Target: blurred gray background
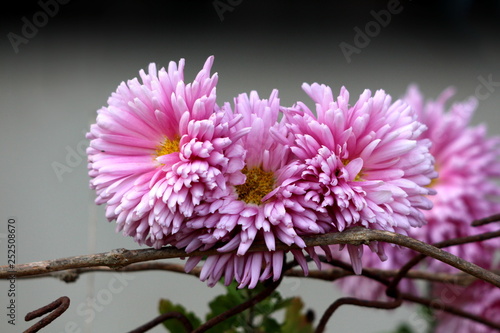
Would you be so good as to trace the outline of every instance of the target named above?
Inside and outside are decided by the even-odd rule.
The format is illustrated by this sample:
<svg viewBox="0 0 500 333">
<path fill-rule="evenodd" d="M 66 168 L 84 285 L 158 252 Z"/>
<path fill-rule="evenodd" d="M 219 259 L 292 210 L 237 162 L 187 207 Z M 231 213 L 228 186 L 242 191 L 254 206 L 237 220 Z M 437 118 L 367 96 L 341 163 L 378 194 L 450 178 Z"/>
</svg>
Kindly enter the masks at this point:
<svg viewBox="0 0 500 333">
<path fill-rule="evenodd" d="M 171 60 L 186 59 L 186 80 L 191 81 L 209 55 L 215 55 L 214 71 L 219 72 L 218 102 L 229 101 L 239 93 L 257 90 L 262 97 L 267 97 L 273 88 L 279 89 L 283 106 L 307 99 L 300 87 L 303 82 L 318 82 L 330 85 L 336 93 L 344 84 L 355 98 L 366 88 L 374 90 L 382 88 L 396 98 L 402 95 L 410 83 L 417 83 L 428 98 L 434 98 L 450 84 L 457 88 L 457 101 L 476 94 L 481 102 L 473 122 L 488 122 L 490 134 L 499 134 L 500 112 L 500 5 L 495 1 L 268 1 L 233 0 L 160 2 L 146 1 L 42 1 L 15 2 L 1 10 L 0 89 L 0 265 L 7 263 L 7 223 L 9 216 L 16 219 L 17 263 L 23 263 L 112 250 L 116 248 L 140 248 L 132 240 L 114 232 L 115 224 L 105 221 L 103 208 L 93 205 L 94 193 L 89 190 L 85 155 L 81 153 L 88 144 L 83 135 L 95 120 L 96 113 L 120 82 L 134 77 L 151 62 L 166 67 Z M 208 309 L 207 302 L 223 289 L 217 286 L 211 289 L 195 278 L 166 272 L 128 273 L 127 278 L 105 273 L 83 275 L 76 283 L 67 284 L 53 278 L 17 280 L 16 327 L 7 323 L 8 283 L 0 280 L 0 332 L 21 332 L 31 325 L 23 321 L 26 313 L 65 295 L 71 299 L 71 307 L 44 332 L 126 332 L 157 316 L 157 301 L 162 297 L 179 302 L 203 317 Z M 406 308 L 395 311 L 371 310 L 346 306 L 333 316 L 329 329 L 336 332 L 387 332 L 401 321 L 415 321 L 414 309 Z M 331 283 L 287 278 L 279 290 L 286 296 L 299 295 L 319 318 L 328 305 L 341 295 Z M 341 47 L 347 45 L 358 50 L 346 57 Z M 160 325 L 150 332 L 166 332 Z M 88 308 L 86 302 L 94 298 L 94 305 Z M 368 39 L 360 37 L 359 31 L 367 34 Z"/>
</svg>

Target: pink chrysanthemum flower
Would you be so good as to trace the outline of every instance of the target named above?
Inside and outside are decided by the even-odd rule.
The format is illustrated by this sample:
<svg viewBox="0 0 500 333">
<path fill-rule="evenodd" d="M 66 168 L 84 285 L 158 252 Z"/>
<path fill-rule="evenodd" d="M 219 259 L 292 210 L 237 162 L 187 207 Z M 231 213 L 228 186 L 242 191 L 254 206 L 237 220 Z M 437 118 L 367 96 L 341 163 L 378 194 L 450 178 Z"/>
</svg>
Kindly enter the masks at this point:
<svg viewBox="0 0 500 333">
<path fill-rule="evenodd" d="M 96 204 L 106 204 L 106 217 L 111 221 L 116 219 L 117 231 L 133 237 L 137 242 L 158 248 L 166 244 L 170 235 L 177 233 L 187 218 L 193 215 L 194 209 L 206 197 L 216 198 L 225 194 L 227 183 L 242 183 L 244 178 L 240 171 L 243 166 L 243 149 L 235 143 L 247 130 L 233 130 L 238 120 L 227 113 L 217 111 L 215 90 L 217 75 L 209 76 L 214 57 L 210 57 L 192 83 L 186 84 L 183 76 L 184 60 L 179 60 L 179 67 L 172 61 L 167 70 L 163 68 L 158 71 L 153 63 L 149 67 L 149 73 L 140 72 L 142 83 L 135 79 L 121 84 L 108 100 L 108 106 L 98 110 L 97 122 L 93 125 L 87 136 L 91 141 L 88 150 L 90 184 L 97 194 Z"/>
<path fill-rule="evenodd" d="M 487 225 L 479 227 L 472 227 L 471 222 L 476 219 L 483 218 L 500 212 L 499 200 L 500 186 L 494 181 L 500 174 L 500 137 L 486 138 L 485 126 L 472 127 L 469 122 L 477 106 L 476 98 L 471 98 L 464 102 L 453 104 L 447 113 L 444 107 L 454 93 L 452 89 L 445 90 L 436 101 L 426 102 L 416 86 L 409 86 L 404 100 L 411 105 L 417 114 L 419 120 L 429 128 L 421 136 L 432 141 L 431 152 L 435 158 L 439 176 L 430 185 L 438 194 L 428 197 L 434 204 L 433 209 L 423 212 L 428 223 L 420 228 L 410 230 L 408 235 L 428 243 L 434 243 L 454 238 L 467 236 L 495 230 L 496 225 Z M 498 250 L 498 240 L 482 241 L 446 248 L 446 250 L 462 258 L 487 268 L 491 267 L 494 252 Z M 381 263 L 371 252 L 365 256 L 363 264 L 367 267 L 386 269 L 398 269 L 416 254 L 411 250 L 391 247 L 387 248 L 388 262 Z M 360 294 L 359 280 L 347 278 L 342 280 L 339 284 L 343 291 L 351 295 L 375 298 L 383 294 L 384 288 L 370 281 L 365 284 L 372 286 L 370 293 Z M 441 271 L 455 271 L 453 267 L 433 259 L 429 261 L 431 268 Z M 412 281 L 403 280 L 403 290 L 414 289 Z"/>
<path fill-rule="evenodd" d="M 188 228 L 199 231 L 198 235 L 186 228 L 188 236 L 182 240 L 179 233 L 177 246 L 185 246 L 188 252 L 199 248 L 208 249 L 218 242 L 226 245 L 219 249 L 222 253 L 237 250 L 236 254 L 225 254 L 209 257 L 203 267 L 202 279 L 207 279 L 210 285 L 216 283 L 224 272 L 227 283 L 233 278 L 243 286 L 254 287 L 259 280 L 264 280 L 272 276 L 276 279 L 280 277 L 284 252 L 275 250 L 275 241 L 279 240 L 289 245 L 295 244 L 301 247 L 306 247 L 300 235 L 325 233 L 324 225 L 316 222 L 316 214 L 304 194 L 304 189 L 291 184 L 289 163 L 291 159 L 288 147 L 277 142 L 271 132 L 287 137 L 287 130 L 284 119 L 279 120 L 280 112 L 278 93 L 275 89 L 268 100 L 261 100 L 255 91 L 249 95 L 241 94 L 235 100 L 234 114 L 243 118 L 235 127 L 238 129 L 251 128 L 250 132 L 242 138 L 242 144 L 246 152 L 243 173 L 246 177 L 245 183 L 232 187 L 232 192 L 225 197 L 208 199 L 194 209 L 200 217 L 194 217 L 186 224 Z M 263 241 L 270 252 L 246 253 L 256 239 Z M 302 251 L 291 251 L 306 271 L 307 265 Z M 201 259 L 192 257 L 187 266 L 191 267 Z M 224 108 L 226 112 L 231 112 L 231 107 L 227 102 Z M 274 192 L 279 187 L 279 192 Z"/>
<path fill-rule="evenodd" d="M 316 204 L 316 208 L 331 225 L 332 230 L 342 231 L 348 228 L 360 225 L 365 227 L 403 233 L 407 230 L 424 225 L 424 217 L 420 209 L 429 209 L 433 206 L 426 195 L 434 193 L 428 186 L 436 175 L 433 167 L 434 161 L 429 152 L 430 141 L 420 139 L 421 134 L 427 127 L 416 120 L 416 116 L 410 107 L 399 100 L 392 104 L 390 96 L 380 89 L 373 95 L 366 89 L 353 106 L 349 104 L 349 92 L 343 87 L 336 101 L 329 86 L 315 84 L 310 85 L 304 84 L 303 89 L 316 103 L 316 115 L 302 102 L 285 112 L 292 135 L 287 142 L 298 161 L 288 166 L 293 169 L 289 177 L 294 180 L 294 185 L 304 189 L 304 197 Z M 347 245 L 355 273 L 361 273 L 362 246 Z M 381 244 L 373 244 L 372 249 L 385 259 Z"/>
<path fill-rule="evenodd" d="M 416 86 L 409 86 L 405 99 L 416 111 L 419 118 L 429 129 L 422 135 L 432 141 L 431 152 L 435 158 L 439 177 L 429 185 L 438 193 L 430 199 L 434 206 L 432 210 L 424 212 L 427 225 L 418 230 L 413 230 L 410 235 L 427 243 L 433 243 L 494 230 L 495 225 L 487 225 L 480 227 L 472 227 L 471 222 L 500 212 L 500 187 L 496 181 L 500 176 L 500 137 L 487 138 L 485 125 L 470 127 L 470 120 L 477 106 L 477 100 L 472 97 L 465 102 L 455 103 L 445 113 L 445 105 L 454 94 L 453 88 L 447 89 L 436 100 L 425 103 L 421 94 Z M 496 239 L 491 241 L 471 243 L 447 248 L 448 251 L 462 258 L 488 268 L 491 264 Z M 440 269 L 454 270 L 449 265 L 439 264 Z"/>
<path fill-rule="evenodd" d="M 449 290 L 441 286 L 439 289 L 440 300 L 453 306 L 493 322 L 500 323 L 499 319 L 500 309 L 500 288 L 483 281 L 477 281 L 462 290 Z M 436 312 L 437 320 L 436 333 L 491 333 L 498 332 L 498 330 L 465 318 L 460 317 L 444 312 Z"/>
<path fill-rule="evenodd" d="M 247 287 L 252 290 L 258 282 L 267 280 L 271 278 L 275 281 L 281 277 L 283 263 L 285 255 L 284 251 L 268 251 L 266 252 L 253 252 L 242 255 L 238 255 L 234 252 L 217 255 L 208 256 L 203 264 L 199 279 L 206 282 L 211 288 L 224 276 L 224 284 L 229 285 L 233 280 L 239 283 L 239 288 Z M 190 257 L 185 266 L 186 273 L 190 271 L 201 261 L 202 257 Z"/>
</svg>

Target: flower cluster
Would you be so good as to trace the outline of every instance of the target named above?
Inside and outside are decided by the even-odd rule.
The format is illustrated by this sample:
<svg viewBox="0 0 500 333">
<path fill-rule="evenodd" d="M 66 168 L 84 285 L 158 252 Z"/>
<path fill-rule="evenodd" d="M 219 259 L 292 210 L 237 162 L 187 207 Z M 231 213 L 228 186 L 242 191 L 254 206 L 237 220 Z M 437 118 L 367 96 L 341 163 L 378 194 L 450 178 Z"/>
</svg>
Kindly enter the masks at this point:
<svg viewBox="0 0 500 333">
<path fill-rule="evenodd" d="M 101 109 L 87 136 L 90 140 L 88 151 L 90 184 L 97 194 L 96 204 L 106 204 L 106 218 L 116 222 L 117 230 L 134 238 L 136 242 L 157 248 L 167 245 L 175 246 L 188 252 L 217 248 L 219 254 L 206 257 L 189 257 L 185 267 L 188 272 L 203 261 L 200 278 L 212 286 L 223 278 L 226 284 L 237 281 L 240 287 L 254 288 L 259 281 L 280 278 L 287 251 L 276 251 L 276 241 L 295 246 L 290 252 L 306 273 L 308 269 L 306 254 L 319 265 L 318 255 L 349 256 L 355 271 L 361 273 L 363 246 L 348 245 L 346 251 L 336 246 L 307 247 L 303 237 L 332 232 L 341 232 L 357 226 L 414 235 L 425 223 L 440 225 L 428 212 L 434 203 L 438 208 L 436 215 L 454 216 L 449 204 L 454 198 L 431 198 L 444 186 L 460 185 L 465 168 L 460 157 L 447 163 L 449 156 L 460 150 L 466 158 L 475 160 L 473 167 L 479 173 L 498 174 L 496 156 L 484 154 L 498 142 L 483 143 L 484 129 L 471 131 L 473 142 L 454 137 L 440 145 L 432 146 L 435 136 L 443 135 L 443 130 L 427 120 L 431 117 L 415 104 L 418 97 L 410 94 L 406 99 L 393 101 L 383 90 L 373 92 L 366 90 L 356 99 L 351 98 L 346 88 L 342 87 L 337 98 L 328 86 L 317 84 L 304 84 L 303 88 L 316 106 L 312 109 L 302 101 L 288 107 L 281 105 L 277 90 L 272 91 L 268 99 L 262 99 L 255 91 L 237 96 L 232 103 L 216 101 L 217 74 L 210 75 L 214 57 L 210 57 L 191 84 L 184 81 L 184 59 L 159 70 L 151 63 L 148 73 L 140 71 L 140 77 L 121 84 Z M 461 131 L 471 115 L 466 106 L 456 111 L 463 119 L 447 121 L 448 130 Z M 479 175 L 470 181 L 470 186 L 480 186 L 483 196 L 498 196 L 497 187 L 485 184 Z M 394 248 L 372 243 L 369 249 L 380 259 L 390 259 Z M 471 217 L 482 217 L 493 208 L 485 204 L 480 211 L 460 206 Z M 435 159 L 440 173 L 454 166 L 453 175 L 436 180 Z M 266 251 L 254 252 L 250 250 L 254 243 L 265 244 Z M 460 194 L 474 196 L 467 188 L 462 188 Z M 445 180 L 460 173 L 450 184 Z"/>
<path fill-rule="evenodd" d="M 432 142 L 430 150 L 435 159 L 435 163 L 439 176 L 431 182 L 430 187 L 436 191 L 436 195 L 428 197 L 433 203 L 433 209 L 423 211 L 427 224 L 419 228 L 412 229 L 407 233 L 412 237 L 431 244 L 456 238 L 497 230 L 493 224 L 474 227 L 470 222 L 500 213 L 500 187 L 497 182 L 500 177 L 500 137 L 487 138 L 485 125 L 471 126 L 470 122 L 478 101 L 473 97 L 463 102 L 455 102 L 446 111 L 446 104 L 454 94 L 452 87 L 446 90 L 435 100 L 425 101 L 417 86 L 411 85 L 403 98 L 415 111 L 419 120 L 429 128 L 421 135 Z M 469 286 L 464 290 L 454 291 L 452 296 L 442 297 L 443 286 L 433 288 L 431 296 L 451 305 L 459 306 L 493 321 L 493 308 L 500 306 L 500 290 L 482 281 Z M 445 248 L 451 253 L 487 269 L 499 269 L 495 265 L 495 254 L 498 250 L 498 239 L 486 240 Z M 345 293 L 359 297 L 375 299 L 383 297 L 385 288 L 372 280 L 347 278 L 340 280 L 338 284 Z M 364 267 L 385 269 L 399 269 L 416 254 L 412 251 L 404 248 L 390 247 L 386 252 L 389 260 L 382 262 L 374 255 L 370 253 L 364 256 Z M 436 332 L 490 332 L 485 327 L 467 320 L 458 320 L 453 316 L 441 313 Z M 439 261 L 430 260 L 422 264 L 426 270 L 437 273 L 446 272 L 457 272 L 454 268 Z M 418 292 L 415 284 L 406 278 L 400 285 L 400 289 L 414 293 Z"/>
<path fill-rule="evenodd" d="M 423 135 L 432 142 L 431 152 L 436 160 L 436 166 L 439 176 L 431 185 L 438 194 L 430 198 L 434 206 L 432 210 L 424 212 L 427 224 L 424 228 L 412 230 L 411 236 L 431 244 L 450 239 L 496 230 L 493 224 L 477 227 L 471 226 L 471 222 L 500 212 L 500 187 L 497 182 L 500 177 L 500 137 L 487 138 L 485 125 L 470 126 L 470 122 L 477 105 L 477 100 L 473 97 L 463 102 L 452 104 L 446 113 L 445 105 L 454 94 L 454 90 L 450 88 L 446 90 L 434 101 L 429 101 L 424 104 L 424 99 L 416 86 L 410 86 L 404 98 L 416 111 L 422 122 L 429 128 Z M 466 260 L 490 269 L 498 239 L 482 242 L 476 242 L 448 248 L 447 251 Z M 433 261 L 436 270 L 443 271 L 454 270 L 452 267 L 437 261 Z"/>
</svg>

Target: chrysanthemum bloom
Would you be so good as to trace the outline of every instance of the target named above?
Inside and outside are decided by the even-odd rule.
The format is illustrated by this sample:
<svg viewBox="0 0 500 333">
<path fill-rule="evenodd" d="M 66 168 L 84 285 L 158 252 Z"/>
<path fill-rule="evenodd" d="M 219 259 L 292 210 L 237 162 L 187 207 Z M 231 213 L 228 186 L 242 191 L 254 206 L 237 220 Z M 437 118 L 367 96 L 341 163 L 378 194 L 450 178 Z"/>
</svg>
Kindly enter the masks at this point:
<svg viewBox="0 0 500 333">
<path fill-rule="evenodd" d="M 408 235 L 428 243 L 434 243 L 454 238 L 468 236 L 494 230 L 496 225 L 488 225 L 480 227 L 472 227 L 471 222 L 476 219 L 483 218 L 500 212 L 500 208 L 498 203 L 500 188 L 495 180 L 500 174 L 500 162 L 499 137 L 487 138 L 485 126 L 470 127 L 470 120 L 477 106 L 476 98 L 470 98 L 464 102 L 453 104 L 447 112 L 445 106 L 454 93 L 451 88 L 444 91 L 437 100 L 424 103 L 424 98 L 416 86 L 409 86 L 404 100 L 413 107 L 418 116 L 418 120 L 424 123 L 429 128 L 421 136 L 432 141 L 431 152 L 435 158 L 439 176 L 429 185 L 438 192 L 429 198 L 435 205 L 430 211 L 423 211 L 428 224 L 420 228 L 410 230 Z M 446 250 L 462 258 L 489 269 L 493 260 L 493 254 L 498 248 L 498 240 L 477 242 L 446 248 Z M 366 254 L 365 266 L 384 269 L 398 269 L 414 255 L 413 251 L 401 248 L 387 248 L 388 262 L 382 263 L 372 254 Z M 338 283 L 346 293 L 359 296 L 359 281 L 348 278 Z M 430 258 L 431 268 L 440 271 L 456 271 L 453 267 Z M 374 286 L 375 282 L 366 282 L 372 285 L 371 292 L 364 295 L 366 297 L 374 297 L 383 293 L 383 288 Z M 412 285 L 407 280 L 406 285 Z"/>
<path fill-rule="evenodd" d="M 447 304 L 456 307 L 493 322 L 500 323 L 499 319 L 500 307 L 500 288 L 483 281 L 477 281 L 462 290 L 458 290 L 455 285 L 454 289 L 443 287 L 439 287 L 438 300 Z M 437 320 L 436 333 L 446 333 L 450 332 L 459 333 L 491 333 L 498 332 L 498 330 L 474 321 L 444 312 L 436 311 Z"/>
<path fill-rule="evenodd" d="M 221 253 L 237 250 L 236 254 L 224 254 L 209 257 L 203 266 L 201 279 L 208 279 L 209 285 L 214 285 L 224 273 L 227 282 L 233 278 L 243 286 L 254 287 L 258 281 L 272 277 L 276 280 L 280 276 L 284 255 L 283 251 L 275 251 L 275 241 L 279 240 L 289 245 L 295 244 L 301 247 L 306 247 L 300 235 L 325 233 L 324 225 L 316 222 L 316 214 L 306 197 L 303 189 L 293 184 L 294 179 L 290 178 L 290 166 L 291 157 L 288 147 L 277 142 L 271 132 L 287 137 L 287 130 L 284 119 L 279 120 L 280 112 L 278 93 L 275 89 L 268 100 L 260 99 L 255 91 L 249 95 L 241 94 L 235 99 L 234 114 L 243 118 L 234 128 L 238 129 L 251 128 L 250 132 L 241 138 L 241 142 L 246 152 L 245 165 L 242 171 L 246 178 L 243 184 L 230 187 L 231 191 L 227 196 L 220 198 L 208 198 L 194 210 L 201 217 L 195 217 L 186 223 L 187 227 L 199 231 L 199 236 L 187 228 L 188 237 L 181 239 L 182 232 L 178 237 L 177 246 L 185 246 L 188 252 L 199 248 L 206 249 L 212 247 L 217 241 L 226 245 L 220 249 Z M 270 252 L 246 253 L 255 240 L 262 240 Z M 301 251 L 291 251 L 306 271 L 307 264 Z M 190 258 L 186 268 L 193 267 L 201 258 Z M 226 112 L 232 112 L 230 106 L 227 102 L 224 107 Z M 279 193 L 274 190 L 280 188 Z"/>
<path fill-rule="evenodd" d="M 269 251 L 265 252 L 255 252 L 238 255 L 233 252 L 217 255 L 208 256 L 203 263 L 202 269 L 200 275 L 200 280 L 207 282 L 207 285 L 211 287 L 218 283 L 223 276 L 224 278 L 224 284 L 227 285 L 235 281 L 239 284 L 239 288 L 247 287 L 252 290 L 259 281 L 264 281 L 272 278 L 275 281 L 280 278 L 285 255 L 284 251 Z M 190 257 L 185 266 L 186 273 L 190 271 L 203 259 L 200 257 Z"/>
<path fill-rule="evenodd" d="M 400 101 L 391 103 L 391 97 L 381 90 L 372 95 L 369 90 L 365 90 L 358 100 L 352 106 L 347 89 L 342 88 L 336 101 L 329 86 L 314 84 L 304 84 L 303 88 L 316 104 L 316 115 L 302 101 L 285 113 L 293 136 L 281 140 L 287 143 L 298 160 L 288 166 L 293 184 L 304 190 L 304 198 L 316 204 L 316 208 L 331 225 L 333 230 L 341 231 L 354 226 L 359 226 L 402 233 L 412 228 L 424 225 L 424 217 L 420 209 L 429 209 L 433 206 L 426 196 L 434 191 L 427 187 L 435 176 L 434 161 L 429 152 L 430 141 L 421 139 L 421 134 L 427 127 L 416 120 L 416 115 L 408 105 Z M 361 273 L 362 246 L 347 245 L 355 273 Z M 370 248 L 385 259 L 381 244 L 373 244 Z"/>
<path fill-rule="evenodd" d="M 108 106 L 98 110 L 97 122 L 93 125 L 87 136 L 91 141 L 88 151 L 90 183 L 97 193 L 96 204 L 106 204 L 106 216 L 110 221 L 116 220 L 117 230 L 133 237 L 137 242 L 158 248 L 167 243 L 170 236 L 179 230 L 187 218 L 193 215 L 194 209 L 205 197 L 215 198 L 226 193 L 226 184 L 243 182 L 244 176 L 240 171 L 243 166 L 243 150 L 236 142 L 247 130 L 232 130 L 238 120 L 227 113 L 217 111 L 215 90 L 217 75 L 209 76 L 214 57 L 210 57 L 192 83 L 186 84 L 183 77 L 184 59 L 179 60 L 179 67 L 172 61 L 167 70 L 163 68 L 158 71 L 153 63 L 149 67 L 149 73 L 140 72 L 142 83 L 135 79 L 121 84 L 108 100 Z"/>
<path fill-rule="evenodd" d="M 431 152 L 435 158 L 439 177 L 429 185 L 438 193 L 429 199 L 435 204 L 432 210 L 424 212 L 427 225 L 418 230 L 413 230 L 409 235 L 428 243 L 433 243 L 454 238 L 495 230 L 495 225 L 487 225 L 480 227 L 472 227 L 471 222 L 500 212 L 500 187 L 496 181 L 500 176 L 500 137 L 487 138 L 485 125 L 473 126 L 469 124 L 477 105 L 477 100 L 472 97 L 464 102 L 452 104 L 447 113 L 445 105 L 454 94 L 453 88 L 447 89 L 434 101 L 429 101 L 424 104 L 424 99 L 416 86 L 409 86 L 405 99 L 417 112 L 418 119 L 429 128 L 423 135 L 432 142 Z M 485 267 L 491 266 L 493 250 L 499 248 L 497 239 L 450 247 L 446 250 L 464 259 Z M 440 270 L 455 270 L 451 267 L 433 260 L 432 264 L 439 264 Z"/>
</svg>

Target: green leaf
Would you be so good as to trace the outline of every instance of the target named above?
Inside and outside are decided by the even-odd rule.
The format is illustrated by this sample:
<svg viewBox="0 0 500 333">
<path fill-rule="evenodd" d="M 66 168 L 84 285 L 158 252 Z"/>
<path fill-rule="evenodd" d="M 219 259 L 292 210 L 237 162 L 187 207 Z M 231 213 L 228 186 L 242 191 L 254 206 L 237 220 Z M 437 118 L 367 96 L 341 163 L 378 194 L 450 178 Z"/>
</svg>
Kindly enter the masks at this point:
<svg viewBox="0 0 500 333">
<path fill-rule="evenodd" d="M 230 285 L 226 286 L 227 296 L 234 302 L 239 302 L 236 304 L 239 304 L 243 302 L 247 299 L 247 297 L 246 293 L 248 293 L 248 289 L 238 289 L 237 287 L 238 285 L 239 284 L 233 281 Z"/>
<path fill-rule="evenodd" d="M 281 296 L 280 298 L 275 304 L 273 310 L 273 312 L 280 311 L 278 310 L 284 309 L 290 306 L 292 302 L 293 298 L 282 299 Z"/>
<path fill-rule="evenodd" d="M 281 327 L 279 323 L 274 319 L 270 317 L 264 317 L 261 327 L 260 327 L 263 332 L 268 333 L 280 332 L 281 331 Z"/>
<path fill-rule="evenodd" d="M 161 299 L 159 303 L 159 312 L 162 314 L 169 312 L 178 312 L 184 314 L 190 322 L 194 329 L 201 325 L 201 320 L 192 312 L 188 312 L 182 305 L 178 304 L 174 304 L 166 299 Z M 163 324 L 170 332 L 175 333 L 183 333 L 187 331 L 184 326 L 179 320 L 172 318 L 174 319 L 169 319 L 163 322 Z"/>
<path fill-rule="evenodd" d="M 242 303 L 246 300 L 241 290 L 237 290 L 237 284 L 234 282 L 225 288 L 227 292 L 225 295 L 219 295 L 209 303 L 210 312 L 206 315 L 206 321 Z M 244 326 L 245 321 L 242 314 L 238 314 L 227 319 L 208 330 L 209 333 L 226 333 L 235 332 L 234 328 Z"/>
<path fill-rule="evenodd" d="M 270 315 L 276 311 L 286 307 L 289 303 L 288 300 L 283 300 L 280 294 L 275 291 L 268 297 L 251 308 L 246 310 L 241 313 L 227 319 L 221 323 L 208 330 L 209 333 L 224 333 L 235 332 L 237 327 L 245 332 L 275 332 L 279 331 L 279 325 L 275 320 L 270 318 Z M 209 303 L 210 311 L 207 315 L 206 320 L 210 319 L 241 304 L 264 290 L 266 286 L 259 284 L 253 289 L 237 289 L 237 283 L 233 283 L 226 287 L 226 294 L 218 296 Z"/>
<path fill-rule="evenodd" d="M 265 316 L 269 315 L 275 312 L 287 307 L 290 303 L 290 299 L 283 299 L 279 292 L 274 291 L 271 295 L 261 302 L 256 306 L 256 313 Z"/>
<path fill-rule="evenodd" d="M 284 322 L 281 327 L 281 332 L 288 333 L 313 333 L 313 329 L 311 321 L 307 317 L 307 316 L 301 313 L 301 311 L 304 305 L 301 299 L 297 297 L 291 299 L 289 304 L 286 308 Z"/>
<path fill-rule="evenodd" d="M 437 325 L 437 322 L 434 314 L 434 310 L 432 308 L 424 306 L 419 306 L 419 311 L 418 309 L 419 315 L 420 317 L 426 320 L 428 324 L 428 328 L 427 332 L 434 332 Z"/>
<path fill-rule="evenodd" d="M 313 332 L 311 324 L 309 324 L 305 315 L 301 316 L 304 329 L 298 330 L 296 328 L 301 326 L 295 322 L 288 327 L 288 331 L 283 331 L 282 326 L 275 319 L 271 317 L 273 313 L 283 309 L 290 312 L 295 321 L 303 305 L 299 299 L 300 305 L 297 310 L 291 310 L 292 306 L 298 307 L 297 300 L 291 299 L 283 299 L 279 292 L 274 291 L 271 295 L 249 309 L 227 319 L 208 330 L 209 333 L 255 332 L 268 333 L 280 332 L 305 333 Z M 213 318 L 241 304 L 261 292 L 266 288 L 264 284 L 259 284 L 253 289 L 237 289 L 237 283 L 233 283 L 226 287 L 226 294 L 218 296 L 208 303 L 210 310 L 206 317 L 206 320 Z"/>
<path fill-rule="evenodd" d="M 210 302 L 209 305 L 211 312 L 207 313 L 206 319 L 207 321 L 212 318 L 232 308 L 237 305 L 232 297 L 227 294 L 225 295 L 220 295 Z M 233 326 L 239 327 L 238 323 L 240 315 L 236 315 L 229 318 L 218 324 L 207 331 L 207 332 L 212 333 L 220 333 L 229 332 Z"/>
</svg>

